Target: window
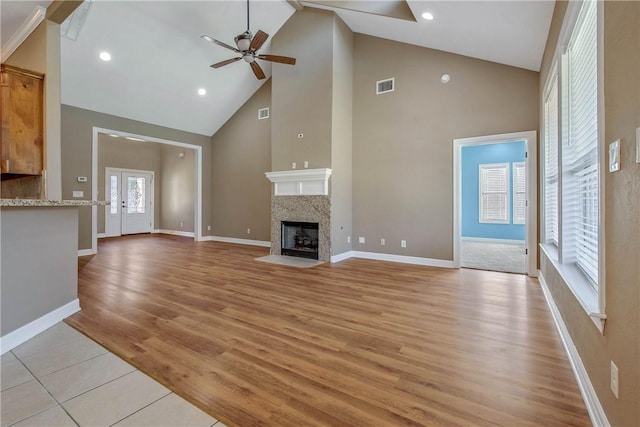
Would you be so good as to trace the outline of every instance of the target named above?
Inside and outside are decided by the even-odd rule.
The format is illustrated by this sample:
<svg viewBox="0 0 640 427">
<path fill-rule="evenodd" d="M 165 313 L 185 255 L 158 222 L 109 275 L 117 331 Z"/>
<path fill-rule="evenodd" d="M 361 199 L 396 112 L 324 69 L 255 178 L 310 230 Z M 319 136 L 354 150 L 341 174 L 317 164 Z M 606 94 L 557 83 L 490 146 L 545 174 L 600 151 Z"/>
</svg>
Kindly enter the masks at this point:
<svg viewBox="0 0 640 427">
<path fill-rule="evenodd" d="M 513 178 L 513 224 L 526 224 L 526 212 L 527 208 L 526 191 L 526 171 L 525 162 L 517 162 L 513 164 L 512 180 Z"/>
<path fill-rule="evenodd" d="M 509 223 L 509 163 L 503 163 L 499 164 L 479 164 L 479 182 L 480 194 L 479 213 L 480 223 Z"/>
<path fill-rule="evenodd" d="M 545 232 L 544 241 L 558 246 L 558 132 L 558 82 L 557 75 L 554 75 L 549 91 L 544 102 L 544 210 L 544 228 Z"/>
<path fill-rule="evenodd" d="M 544 209 L 544 244 L 542 248 L 557 271 L 601 332 L 604 326 L 605 285 L 603 281 L 601 235 L 598 225 L 601 221 L 601 173 L 602 149 L 600 125 L 602 118 L 599 112 L 602 101 L 602 89 L 598 83 L 603 67 L 597 58 L 602 54 L 599 42 L 602 38 L 602 27 L 597 24 L 604 9 L 602 3 L 595 0 L 587 0 L 579 2 L 569 2 L 557 46 L 556 64 L 552 67 L 543 93 L 544 165 L 543 191 Z"/>
<path fill-rule="evenodd" d="M 585 1 L 580 11 L 565 57 L 566 68 L 565 72 L 567 92 L 563 103 L 567 110 L 565 128 L 567 137 L 562 142 L 562 219 L 564 226 L 563 262 L 574 262 L 586 275 L 595 287 L 598 282 L 598 222 L 599 198 L 598 133 L 597 49 L 597 5 L 595 1 Z"/>
</svg>

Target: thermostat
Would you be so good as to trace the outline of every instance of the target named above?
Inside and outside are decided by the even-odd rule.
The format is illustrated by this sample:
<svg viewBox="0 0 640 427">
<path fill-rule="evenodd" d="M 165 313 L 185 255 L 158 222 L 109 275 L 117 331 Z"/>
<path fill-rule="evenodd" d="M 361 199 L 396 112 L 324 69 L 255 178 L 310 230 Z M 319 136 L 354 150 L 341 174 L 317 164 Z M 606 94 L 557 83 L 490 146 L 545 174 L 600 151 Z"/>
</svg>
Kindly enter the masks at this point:
<svg viewBox="0 0 640 427">
<path fill-rule="evenodd" d="M 83 176 L 79 176 L 78 178 L 77 176 L 77 181 L 82 183 L 87 182 L 87 177 Z"/>
</svg>

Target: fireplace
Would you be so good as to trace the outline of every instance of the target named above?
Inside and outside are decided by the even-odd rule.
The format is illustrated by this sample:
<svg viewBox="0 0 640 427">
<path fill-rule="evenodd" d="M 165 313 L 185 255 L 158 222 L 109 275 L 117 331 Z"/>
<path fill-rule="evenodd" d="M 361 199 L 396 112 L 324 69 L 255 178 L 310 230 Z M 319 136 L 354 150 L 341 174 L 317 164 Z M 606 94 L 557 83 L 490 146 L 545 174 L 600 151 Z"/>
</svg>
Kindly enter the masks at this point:
<svg viewBox="0 0 640 427">
<path fill-rule="evenodd" d="M 319 245 L 319 224 L 310 222 L 299 222 L 281 221 L 281 255 L 300 257 L 319 260 L 319 253 L 318 249 Z"/>
</svg>

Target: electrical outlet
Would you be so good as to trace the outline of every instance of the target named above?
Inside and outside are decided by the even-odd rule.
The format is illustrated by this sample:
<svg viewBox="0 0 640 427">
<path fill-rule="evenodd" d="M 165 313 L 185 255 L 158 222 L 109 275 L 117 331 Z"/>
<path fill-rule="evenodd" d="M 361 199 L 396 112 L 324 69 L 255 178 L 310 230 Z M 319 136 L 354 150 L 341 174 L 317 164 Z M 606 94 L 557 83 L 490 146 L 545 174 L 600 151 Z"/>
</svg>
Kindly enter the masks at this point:
<svg viewBox="0 0 640 427">
<path fill-rule="evenodd" d="M 385 245 L 385 240 L 386 239 L 382 238 L 380 240 L 380 245 L 383 246 Z"/>
<path fill-rule="evenodd" d="M 365 237 L 359 237 L 359 243 L 364 244 L 365 242 Z"/>
<path fill-rule="evenodd" d="M 308 168 L 309 164 L 309 163 L 308 161 L 304 161 L 304 168 Z"/>
<path fill-rule="evenodd" d="M 251 229 L 249 228 L 247 228 L 247 234 L 250 234 L 251 233 Z"/>
<path fill-rule="evenodd" d="M 84 191 L 75 191 L 75 190 L 72 192 L 73 198 L 80 198 L 84 197 Z"/>
<path fill-rule="evenodd" d="M 620 397 L 619 396 L 619 375 L 618 368 L 612 360 L 611 362 L 611 370 L 610 387 L 612 391 L 616 398 Z"/>
<path fill-rule="evenodd" d="M 180 225 L 181 229 L 182 228 L 184 224 L 181 220 Z"/>
<path fill-rule="evenodd" d="M 351 243 L 351 236 L 347 236 L 347 243 Z"/>
<path fill-rule="evenodd" d="M 207 228 L 209 232 L 210 230 L 211 232 L 211 227 L 209 224 Z"/>
<path fill-rule="evenodd" d="M 401 246 L 402 248 L 406 248 L 407 246 L 406 240 L 401 240 Z"/>
<path fill-rule="evenodd" d="M 296 166 L 296 162 L 292 162 L 292 169 L 296 169 L 297 165 Z"/>
</svg>

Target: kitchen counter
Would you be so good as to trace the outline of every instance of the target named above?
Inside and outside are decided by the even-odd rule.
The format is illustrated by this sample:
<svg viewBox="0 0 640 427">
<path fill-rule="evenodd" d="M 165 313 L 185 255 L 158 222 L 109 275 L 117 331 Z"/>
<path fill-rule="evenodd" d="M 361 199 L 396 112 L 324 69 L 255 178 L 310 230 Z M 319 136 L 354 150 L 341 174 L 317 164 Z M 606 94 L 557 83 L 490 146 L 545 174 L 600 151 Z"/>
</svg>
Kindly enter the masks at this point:
<svg viewBox="0 0 640 427">
<path fill-rule="evenodd" d="M 111 204 L 107 201 L 77 200 L 54 200 L 32 199 L 0 199 L 0 207 L 65 207 L 98 206 L 103 206 Z"/>
</svg>

